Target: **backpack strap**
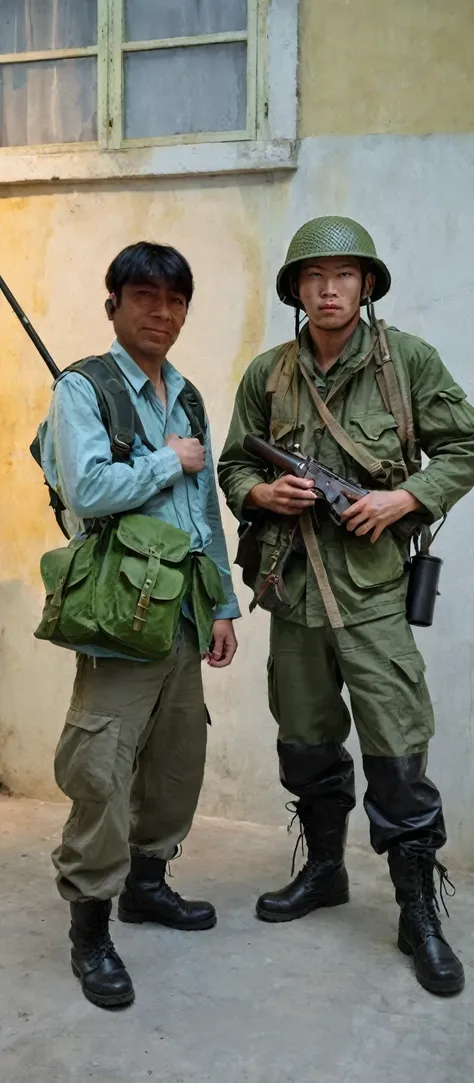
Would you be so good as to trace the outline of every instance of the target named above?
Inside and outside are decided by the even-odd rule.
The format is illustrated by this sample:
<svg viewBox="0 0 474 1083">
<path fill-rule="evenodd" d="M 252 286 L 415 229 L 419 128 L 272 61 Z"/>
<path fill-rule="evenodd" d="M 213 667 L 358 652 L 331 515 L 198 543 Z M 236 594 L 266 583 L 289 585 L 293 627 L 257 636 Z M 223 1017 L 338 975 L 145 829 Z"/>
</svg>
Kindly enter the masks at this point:
<svg viewBox="0 0 474 1083">
<path fill-rule="evenodd" d="M 62 371 L 59 380 L 68 372 L 80 373 L 93 387 L 97 398 L 102 421 L 109 436 L 113 461 L 128 461 L 136 434 L 150 451 L 156 450 L 147 437 L 140 419 L 132 403 L 120 369 L 111 353 L 103 355 L 91 356 L 77 362 Z M 204 403 L 200 391 L 185 377 L 184 386 L 178 397 L 180 403 L 189 422 L 192 436 L 204 443 L 207 425 Z"/>
<path fill-rule="evenodd" d="M 109 437 L 113 461 L 122 461 L 126 463 L 129 459 L 136 434 L 150 451 L 156 450 L 147 437 L 140 419 L 132 403 L 120 369 L 111 354 L 92 356 L 75 363 L 62 371 L 59 380 L 68 372 L 80 373 L 93 387 L 97 397 L 101 418 Z"/>
<path fill-rule="evenodd" d="M 207 429 L 206 413 L 203 400 L 200 393 L 192 382 L 184 377 L 185 382 L 184 387 L 178 397 L 185 414 L 190 424 L 192 437 L 198 439 L 203 445 Z"/>
</svg>

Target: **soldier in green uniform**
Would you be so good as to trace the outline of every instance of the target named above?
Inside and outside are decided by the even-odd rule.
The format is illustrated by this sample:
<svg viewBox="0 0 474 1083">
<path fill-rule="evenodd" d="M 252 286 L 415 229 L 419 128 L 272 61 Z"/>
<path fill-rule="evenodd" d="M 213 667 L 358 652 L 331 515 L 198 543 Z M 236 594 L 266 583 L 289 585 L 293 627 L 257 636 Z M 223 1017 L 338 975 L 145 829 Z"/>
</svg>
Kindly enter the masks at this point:
<svg viewBox="0 0 474 1083">
<path fill-rule="evenodd" d="M 238 390 L 230 429 L 219 465 L 219 478 L 230 508 L 240 522 L 250 522 L 255 541 L 253 571 L 245 566 L 243 579 L 255 588 L 255 601 L 272 613 L 268 678 L 270 708 L 278 724 L 278 752 L 281 783 L 297 799 L 296 807 L 307 846 L 307 863 L 292 882 L 279 891 L 263 894 L 256 905 L 259 918 L 268 922 L 290 921 L 320 907 L 346 903 L 349 897 L 344 855 L 348 816 L 355 803 L 353 760 L 344 746 L 351 718 L 340 692 L 346 684 L 360 742 L 367 785 L 364 803 L 369 819 L 372 846 L 378 854 L 386 853 L 400 911 L 398 947 L 414 959 L 417 979 L 432 993 L 457 993 L 464 985 L 463 967 L 443 936 L 438 914 L 434 872 L 439 872 L 442 891 L 447 873 L 435 855 L 446 839 L 441 796 L 426 774 L 428 744 L 433 732 L 433 712 L 424 676 L 425 667 L 406 618 L 407 560 L 410 534 L 439 520 L 474 486 L 474 411 L 434 349 L 420 339 L 377 322 L 372 304 L 389 292 L 391 277 L 366 230 L 350 219 L 326 216 L 304 224 L 293 239 L 276 283 L 280 300 L 296 309 L 296 339 L 257 357 L 248 368 Z M 315 458 L 341 476 L 357 481 L 370 492 L 348 509 L 343 528 L 335 525 L 307 479 L 272 474 L 243 444 L 247 432 Z M 368 321 L 360 318 L 361 305 L 367 306 Z M 430 461 L 422 470 L 420 448 Z M 308 546 L 308 515 L 314 533 Z M 300 313 L 308 318 L 300 332 Z"/>
</svg>

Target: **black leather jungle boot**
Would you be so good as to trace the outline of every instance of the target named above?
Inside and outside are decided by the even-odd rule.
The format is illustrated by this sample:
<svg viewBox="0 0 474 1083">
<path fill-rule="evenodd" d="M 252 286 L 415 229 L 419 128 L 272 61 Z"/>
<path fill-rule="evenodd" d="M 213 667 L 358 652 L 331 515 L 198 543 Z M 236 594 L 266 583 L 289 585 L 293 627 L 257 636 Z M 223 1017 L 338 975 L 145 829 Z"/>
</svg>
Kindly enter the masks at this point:
<svg viewBox="0 0 474 1083">
<path fill-rule="evenodd" d="M 439 995 L 450 995 L 460 992 L 464 986 L 464 968 L 443 935 L 434 885 L 434 869 L 440 875 L 440 892 L 442 899 L 447 877 L 447 870 L 436 860 L 435 851 L 422 850 L 402 844 L 388 850 L 389 869 L 396 891 L 396 898 L 401 910 L 399 921 L 398 947 L 406 955 L 413 956 L 417 980 L 426 990 Z"/>
<path fill-rule="evenodd" d="M 284 922 L 300 918 L 319 908 L 335 906 L 349 902 L 349 885 L 347 872 L 344 863 L 344 855 L 349 811 L 346 805 L 334 799 L 307 806 L 301 799 L 297 804 L 297 811 L 307 846 L 307 862 L 294 879 L 281 890 L 264 894 L 257 901 L 256 911 L 259 919 L 269 922 Z"/>
<path fill-rule="evenodd" d="M 92 900 L 70 903 L 71 923 L 69 934 L 72 943 L 71 960 L 73 973 L 80 979 L 84 996 L 95 1005 L 105 1008 L 125 1007 L 134 1001 L 134 991 L 131 979 L 116 951 L 109 934 L 109 918 L 111 910 L 111 901 Z"/>
<path fill-rule="evenodd" d="M 132 854 L 130 871 L 124 889 L 119 897 L 118 914 L 121 921 L 132 923 L 152 922 L 183 930 L 202 930 L 212 928 L 217 922 L 216 912 L 211 903 L 202 901 L 187 901 L 169 887 L 165 880 L 166 862 L 158 858 Z"/>
</svg>

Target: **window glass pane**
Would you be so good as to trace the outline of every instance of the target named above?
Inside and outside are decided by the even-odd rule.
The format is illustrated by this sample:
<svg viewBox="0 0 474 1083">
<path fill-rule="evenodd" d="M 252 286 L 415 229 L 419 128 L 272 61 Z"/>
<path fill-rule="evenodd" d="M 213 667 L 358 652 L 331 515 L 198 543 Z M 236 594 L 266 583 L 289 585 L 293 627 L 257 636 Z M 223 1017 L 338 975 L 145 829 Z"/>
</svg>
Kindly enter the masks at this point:
<svg viewBox="0 0 474 1083">
<path fill-rule="evenodd" d="M 97 0 L 0 0 L 0 53 L 13 53 L 59 48 L 81 47 L 97 44 Z"/>
<path fill-rule="evenodd" d="M 97 62 L 95 57 L 86 57 L 74 60 L 30 62 L 0 65 L 0 145 L 9 146 L 51 144 L 65 142 L 95 141 L 97 137 Z"/>
<path fill-rule="evenodd" d="M 247 26 L 247 0 L 125 0 L 125 41 L 139 41 L 231 31 L 244 31 Z"/>
<path fill-rule="evenodd" d="M 126 138 L 153 137 L 183 133 L 242 130 L 246 128 L 246 43 L 235 43 L 184 47 L 126 54 L 124 58 L 125 72 L 125 110 L 124 129 Z"/>
</svg>

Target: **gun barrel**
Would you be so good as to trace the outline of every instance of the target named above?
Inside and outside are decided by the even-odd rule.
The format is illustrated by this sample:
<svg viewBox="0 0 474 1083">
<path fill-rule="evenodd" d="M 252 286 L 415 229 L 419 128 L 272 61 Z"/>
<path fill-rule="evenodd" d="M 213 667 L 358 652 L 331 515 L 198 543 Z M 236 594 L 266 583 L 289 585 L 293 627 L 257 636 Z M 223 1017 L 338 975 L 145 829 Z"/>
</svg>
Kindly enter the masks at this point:
<svg viewBox="0 0 474 1083">
<path fill-rule="evenodd" d="M 2 277 L 0 275 L 0 290 L 3 294 L 31 340 L 35 346 L 55 380 L 60 374 L 60 370 L 55 363 L 52 357 L 13 294 Z"/>
<path fill-rule="evenodd" d="M 244 438 L 244 448 L 248 451 L 254 454 L 259 458 L 270 463 L 279 469 L 295 476 L 305 476 L 308 466 L 307 460 L 297 455 L 277 447 L 252 434 L 247 434 Z"/>
</svg>

